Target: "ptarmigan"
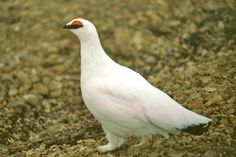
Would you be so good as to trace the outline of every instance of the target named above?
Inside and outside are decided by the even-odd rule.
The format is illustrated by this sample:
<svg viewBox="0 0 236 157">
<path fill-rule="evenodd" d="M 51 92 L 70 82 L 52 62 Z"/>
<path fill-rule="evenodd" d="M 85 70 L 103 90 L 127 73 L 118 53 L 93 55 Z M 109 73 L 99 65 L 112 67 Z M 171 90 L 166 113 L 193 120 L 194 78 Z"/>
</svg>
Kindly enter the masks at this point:
<svg viewBox="0 0 236 157">
<path fill-rule="evenodd" d="M 195 113 L 185 108 L 178 103 L 163 92 L 153 86 L 148 82 L 138 73 L 113 61 L 105 52 L 102 47 L 95 27 L 90 21 L 80 18 L 75 18 L 64 26 L 65 29 L 68 29 L 76 35 L 80 39 L 81 47 L 81 88 L 83 100 L 89 110 L 101 124 L 106 134 L 108 144 L 98 147 L 99 152 L 106 152 L 114 150 L 120 146 L 124 141 L 124 137 L 131 136 L 141 137 L 141 142 L 137 145 L 141 145 L 147 141 L 152 135 L 157 133 L 167 138 L 169 137 L 169 133 L 175 133 L 180 130 L 197 135 L 201 134 L 208 129 L 211 119 L 205 117 Z"/>
</svg>

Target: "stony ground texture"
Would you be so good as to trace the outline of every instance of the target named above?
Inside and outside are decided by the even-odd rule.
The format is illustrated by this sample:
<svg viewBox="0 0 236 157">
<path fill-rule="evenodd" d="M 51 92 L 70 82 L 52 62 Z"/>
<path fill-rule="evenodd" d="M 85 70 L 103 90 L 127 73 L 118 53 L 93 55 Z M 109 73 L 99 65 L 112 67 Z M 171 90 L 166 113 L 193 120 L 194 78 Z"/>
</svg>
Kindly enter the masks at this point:
<svg viewBox="0 0 236 157">
<path fill-rule="evenodd" d="M 127 1 L 121 0 L 110 1 L 104 0 L 56 0 L 52 1 L 28 0 L 1 0 L 0 11 L 0 135 L 0 156 L 26 157 L 80 157 L 87 156 L 91 157 L 142 156 L 154 157 L 158 156 L 162 157 L 233 157 L 236 153 L 236 51 L 236 2 L 232 0 L 151 0 L 141 1 L 131 0 Z M 137 148 L 129 147 L 139 141 L 135 138 L 128 138 L 126 143 L 119 150 L 105 154 L 100 154 L 96 151 L 96 147 L 106 143 L 103 132 L 100 125 L 88 111 L 83 102 L 80 92 L 80 68 L 79 41 L 69 32 L 62 29 L 63 24 L 76 17 L 83 17 L 94 22 L 98 29 L 104 48 L 114 60 L 139 72 L 153 84 L 167 93 L 186 107 L 198 113 L 213 118 L 213 123 L 208 132 L 201 136 L 194 136 L 187 134 L 174 135 L 168 141 L 157 135 L 145 146 Z"/>
</svg>

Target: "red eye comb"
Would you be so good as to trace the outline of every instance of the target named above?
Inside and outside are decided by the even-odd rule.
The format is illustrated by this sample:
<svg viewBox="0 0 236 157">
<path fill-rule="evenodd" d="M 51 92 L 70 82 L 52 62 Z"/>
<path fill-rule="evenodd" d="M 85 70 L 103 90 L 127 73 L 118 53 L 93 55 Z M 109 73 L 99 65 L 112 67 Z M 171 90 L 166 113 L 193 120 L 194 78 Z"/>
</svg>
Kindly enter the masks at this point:
<svg viewBox="0 0 236 157">
<path fill-rule="evenodd" d="M 82 26 L 82 22 L 80 21 L 78 20 L 80 19 L 77 19 L 73 21 L 71 25 L 77 25 Z"/>
</svg>

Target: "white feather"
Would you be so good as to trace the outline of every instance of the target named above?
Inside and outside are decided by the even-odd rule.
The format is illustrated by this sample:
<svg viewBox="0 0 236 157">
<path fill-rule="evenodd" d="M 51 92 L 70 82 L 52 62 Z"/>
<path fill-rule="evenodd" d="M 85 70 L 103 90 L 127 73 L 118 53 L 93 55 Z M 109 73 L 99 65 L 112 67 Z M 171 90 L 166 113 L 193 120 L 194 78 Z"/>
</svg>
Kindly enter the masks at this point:
<svg viewBox="0 0 236 157">
<path fill-rule="evenodd" d="M 117 148 L 121 144 L 123 143 L 123 137 L 130 136 L 140 136 L 144 138 L 156 133 L 160 134 L 167 138 L 169 137 L 169 133 L 173 133 L 179 130 L 195 125 L 202 124 L 206 124 L 211 121 L 209 118 L 204 117 L 184 108 L 166 94 L 153 86 L 148 82 L 139 74 L 130 69 L 120 65 L 111 60 L 104 51 L 101 45 L 94 25 L 89 21 L 82 19 L 75 19 L 81 21 L 83 25 L 81 28 L 71 31 L 80 38 L 81 46 L 81 86 L 83 99 L 90 112 L 97 118 L 102 125 L 106 133 L 109 142 L 107 145 L 99 147 L 100 152 L 110 151 Z"/>
</svg>

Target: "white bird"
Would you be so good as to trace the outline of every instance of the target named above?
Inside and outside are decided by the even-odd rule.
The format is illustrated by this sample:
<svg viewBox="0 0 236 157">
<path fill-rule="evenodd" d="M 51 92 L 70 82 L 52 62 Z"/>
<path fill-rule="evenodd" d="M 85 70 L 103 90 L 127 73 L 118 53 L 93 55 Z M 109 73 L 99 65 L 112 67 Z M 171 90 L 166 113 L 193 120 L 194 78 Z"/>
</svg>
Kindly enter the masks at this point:
<svg viewBox="0 0 236 157">
<path fill-rule="evenodd" d="M 178 103 L 163 92 L 153 86 L 138 73 L 113 61 L 105 52 L 101 45 L 95 26 L 90 21 L 80 18 L 75 18 L 64 26 L 65 29 L 68 29 L 76 35 L 80 39 L 81 49 L 81 89 L 83 99 L 88 109 L 101 124 L 104 131 L 105 131 L 108 144 L 98 147 L 99 152 L 106 152 L 114 150 L 120 147 L 123 142 L 125 137 L 130 136 L 141 137 L 141 141 L 137 146 L 144 144 L 153 134 L 159 134 L 168 139 L 169 137 L 169 133 L 175 133 L 180 130 L 197 135 L 201 134 L 207 130 L 212 119 L 210 119 L 195 113 L 185 108 Z"/>
</svg>

